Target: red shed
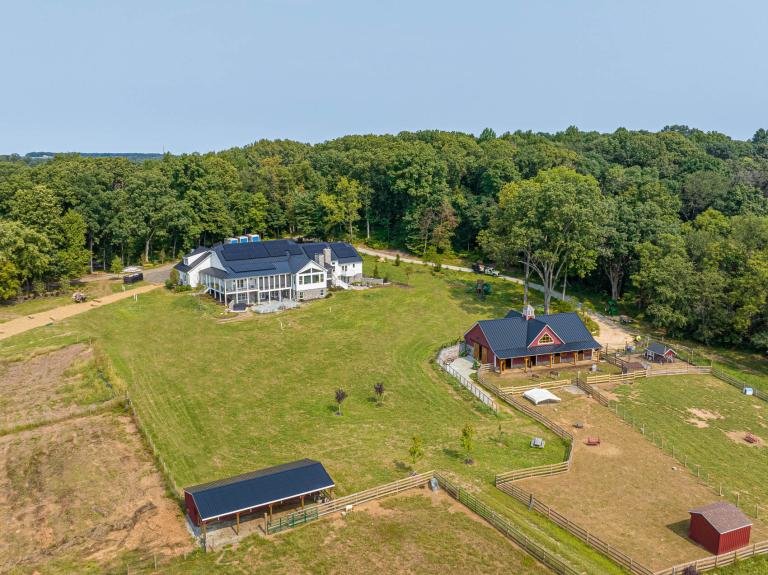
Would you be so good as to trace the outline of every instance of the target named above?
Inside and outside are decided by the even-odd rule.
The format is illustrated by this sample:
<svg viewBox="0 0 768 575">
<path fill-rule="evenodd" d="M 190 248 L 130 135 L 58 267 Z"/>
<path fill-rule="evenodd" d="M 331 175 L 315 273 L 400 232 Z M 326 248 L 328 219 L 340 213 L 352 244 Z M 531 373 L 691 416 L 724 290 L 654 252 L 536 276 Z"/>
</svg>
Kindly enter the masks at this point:
<svg viewBox="0 0 768 575">
<path fill-rule="evenodd" d="M 726 553 L 745 546 L 749 544 L 752 522 L 735 505 L 724 502 L 716 502 L 689 511 L 691 516 L 689 532 L 689 537 L 703 546 L 713 554 L 718 555 Z"/>
</svg>

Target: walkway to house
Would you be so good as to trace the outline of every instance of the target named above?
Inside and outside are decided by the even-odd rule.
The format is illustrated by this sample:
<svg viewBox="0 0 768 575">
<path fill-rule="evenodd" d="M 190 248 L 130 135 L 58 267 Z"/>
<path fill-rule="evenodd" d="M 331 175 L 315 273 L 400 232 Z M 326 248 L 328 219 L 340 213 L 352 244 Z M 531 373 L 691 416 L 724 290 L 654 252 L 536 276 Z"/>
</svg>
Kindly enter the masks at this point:
<svg viewBox="0 0 768 575">
<path fill-rule="evenodd" d="M 28 316 L 11 320 L 0 325 L 0 340 L 8 338 L 35 328 L 44 326 L 87 311 L 99 307 L 156 289 L 160 284 L 151 284 L 132 289 L 76 304 L 70 304 Z"/>
</svg>

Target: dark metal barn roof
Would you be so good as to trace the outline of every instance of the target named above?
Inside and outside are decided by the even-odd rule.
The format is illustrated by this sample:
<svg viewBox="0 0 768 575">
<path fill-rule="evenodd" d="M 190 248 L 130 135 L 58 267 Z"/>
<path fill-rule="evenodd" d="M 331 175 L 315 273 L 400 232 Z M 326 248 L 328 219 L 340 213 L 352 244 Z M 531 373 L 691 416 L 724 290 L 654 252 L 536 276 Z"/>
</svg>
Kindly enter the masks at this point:
<svg viewBox="0 0 768 575">
<path fill-rule="evenodd" d="M 309 459 L 303 459 L 291 463 L 270 467 L 229 478 L 185 488 L 184 491 L 191 495 L 201 519 L 205 521 L 214 519 L 334 487 L 334 482 L 320 462 Z"/>
<path fill-rule="evenodd" d="M 478 321 L 491 349 L 496 356 L 503 359 L 528 356 L 534 354 L 560 353 L 588 349 L 601 349 L 600 343 L 596 342 L 576 312 L 567 312 L 540 316 L 529 321 L 519 314 L 510 313 L 504 318 Z M 530 346 L 545 327 L 549 327 L 562 342 L 561 344 Z"/>
</svg>

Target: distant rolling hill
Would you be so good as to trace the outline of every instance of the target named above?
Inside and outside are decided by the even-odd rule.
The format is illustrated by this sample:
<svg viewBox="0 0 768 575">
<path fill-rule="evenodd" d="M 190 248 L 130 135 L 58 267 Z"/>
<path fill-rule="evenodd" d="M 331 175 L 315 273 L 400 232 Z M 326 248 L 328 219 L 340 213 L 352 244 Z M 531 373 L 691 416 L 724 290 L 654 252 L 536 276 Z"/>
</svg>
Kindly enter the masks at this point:
<svg viewBox="0 0 768 575">
<path fill-rule="evenodd" d="M 134 162 L 141 162 L 146 160 L 162 158 L 163 154 L 159 153 L 110 153 L 112 152 L 100 153 L 74 152 L 81 156 L 98 158 L 117 157 L 125 158 Z M 30 161 L 43 161 L 52 159 L 58 152 L 31 152 L 24 155 L 24 158 Z"/>
</svg>

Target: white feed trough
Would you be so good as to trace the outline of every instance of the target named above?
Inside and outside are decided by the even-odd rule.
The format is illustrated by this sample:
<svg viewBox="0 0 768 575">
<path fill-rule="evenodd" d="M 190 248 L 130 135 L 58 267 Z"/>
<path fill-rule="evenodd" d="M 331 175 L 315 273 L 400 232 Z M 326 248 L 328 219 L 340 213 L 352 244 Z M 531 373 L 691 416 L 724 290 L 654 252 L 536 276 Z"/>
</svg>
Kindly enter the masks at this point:
<svg viewBox="0 0 768 575">
<path fill-rule="evenodd" d="M 535 405 L 538 405 L 544 403 L 557 403 L 562 400 L 548 390 L 536 388 L 527 391 L 523 393 L 523 396 Z"/>
</svg>

